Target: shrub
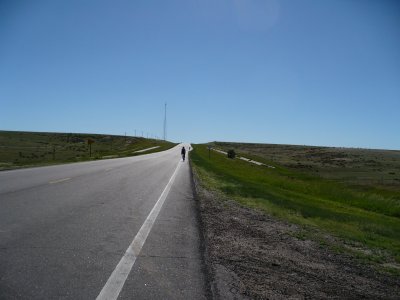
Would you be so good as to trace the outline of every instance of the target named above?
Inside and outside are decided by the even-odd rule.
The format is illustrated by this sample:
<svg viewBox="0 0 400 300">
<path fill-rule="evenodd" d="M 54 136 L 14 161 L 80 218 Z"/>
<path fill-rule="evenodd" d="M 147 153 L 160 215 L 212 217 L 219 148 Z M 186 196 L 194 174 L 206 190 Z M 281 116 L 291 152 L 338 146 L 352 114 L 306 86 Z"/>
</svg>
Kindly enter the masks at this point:
<svg viewBox="0 0 400 300">
<path fill-rule="evenodd" d="M 228 158 L 234 159 L 236 155 L 235 151 L 232 149 L 230 149 L 227 153 Z"/>
</svg>

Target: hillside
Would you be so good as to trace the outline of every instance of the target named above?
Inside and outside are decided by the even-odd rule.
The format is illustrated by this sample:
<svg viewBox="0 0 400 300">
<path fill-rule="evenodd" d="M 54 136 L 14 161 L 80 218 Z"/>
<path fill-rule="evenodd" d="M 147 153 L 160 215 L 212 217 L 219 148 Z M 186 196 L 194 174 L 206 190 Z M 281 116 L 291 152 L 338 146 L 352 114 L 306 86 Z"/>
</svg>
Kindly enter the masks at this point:
<svg viewBox="0 0 400 300">
<path fill-rule="evenodd" d="M 200 214 L 204 230 L 208 267 L 215 295 L 230 299 L 303 299 L 344 299 L 398 299 L 400 280 L 400 151 L 352 149 L 282 145 L 225 143 L 215 142 L 204 145 L 194 145 L 190 156 L 200 205 Z M 230 150 L 236 151 L 236 159 L 228 158 L 226 153 Z"/>
<path fill-rule="evenodd" d="M 8 131 L 0 131 L 0 170 L 13 169 L 22 167 L 43 165 L 63 163 L 85 161 L 89 160 L 133 156 L 145 153 L 155 152 L 165 150 L 174 146 L 176 144 L 169 142 L 138 137 L 96 134 L 62 133 L 28 132 Z M 149 151 L 141 152 L 139 150 L 149 149 Z"/>
<path fill-rule="evenodd" d="M 367 188 L 376 188 L 400 191 L 400 150 L 387 150 L 371 149 L 324 147 L 270 144 L 229 143 L 223 142 L 215 142 L 210 144 L 224 150 L 233 149 L 239 153 L 260 157 L 272 163 L 275 163 L 290 169 L 311 175 L 341 182 L 349 185 Z"/>
</svg>

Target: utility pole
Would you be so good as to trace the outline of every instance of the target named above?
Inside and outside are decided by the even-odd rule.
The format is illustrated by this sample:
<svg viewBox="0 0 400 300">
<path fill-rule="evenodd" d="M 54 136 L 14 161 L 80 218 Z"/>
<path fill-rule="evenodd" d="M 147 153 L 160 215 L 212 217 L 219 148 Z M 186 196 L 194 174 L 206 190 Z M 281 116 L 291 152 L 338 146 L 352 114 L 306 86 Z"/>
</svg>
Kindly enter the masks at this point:
<svg viewBox="0 0 400 300">
<path fill-rule="evenodd" d="M 167 125 L 167 103 L 165 103 L 165 107 L 164 120 L 164 131 L 163 138 L 165 142 L 167 138 L 167 127 L 166 129 Z"/>
</svg>

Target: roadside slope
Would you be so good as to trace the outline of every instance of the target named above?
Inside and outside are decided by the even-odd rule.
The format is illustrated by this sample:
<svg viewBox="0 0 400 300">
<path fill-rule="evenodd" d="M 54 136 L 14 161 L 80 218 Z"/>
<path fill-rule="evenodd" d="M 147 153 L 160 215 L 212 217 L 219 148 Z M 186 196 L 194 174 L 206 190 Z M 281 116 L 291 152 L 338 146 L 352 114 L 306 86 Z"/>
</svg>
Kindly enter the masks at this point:
<svg viewBox="0 0 400 300">
<path fill-rule="evenodd" d="M 192 161 L 194 174 L 206 244 L 207 260 L 215 299 L 249 299 L 331 298 L 398 299 L 400 282 L 399 276 L 377 272 L 373 266 L 363 263 L 348 254 L 336 251 L 325 243 L 329 239 L 332 244 L 342 241 L 315 228 L 300 226 L 273 216 L 266 211 L 249 208 L 238 203 L 234 191 L 238 182 L 229 181 L 229 176 L 221 171 L 219 173 L 211 172 L 205 164 L 198 163 L 199 155 L 207 155 L 206 149 L 202 152 L 201 146 L 195 146 Z M 250 169 L 258 168 L 251 165 Z M 318 239 L 322 234 L 324 239 Z"/>
</svg>

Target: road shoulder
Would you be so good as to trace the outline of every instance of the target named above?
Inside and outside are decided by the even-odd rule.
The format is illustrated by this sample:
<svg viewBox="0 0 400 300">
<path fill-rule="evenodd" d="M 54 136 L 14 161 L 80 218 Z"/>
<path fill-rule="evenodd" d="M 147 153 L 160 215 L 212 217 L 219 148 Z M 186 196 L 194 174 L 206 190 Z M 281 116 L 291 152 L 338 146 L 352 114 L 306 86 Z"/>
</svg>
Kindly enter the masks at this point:
<svg viewBox="0 0 400 300">
<path fill-rule="evenodd" d="M 191 175 L 188 162 L 181 162 L 181 168 L 177 175 L 160 213 L 126 282 L 120 295 L 119 299 L 210 299 L 209 295 L 202 253 L 200 232 L 197 215 L 197 210 L 191 183 Z"/>
</svg>

